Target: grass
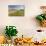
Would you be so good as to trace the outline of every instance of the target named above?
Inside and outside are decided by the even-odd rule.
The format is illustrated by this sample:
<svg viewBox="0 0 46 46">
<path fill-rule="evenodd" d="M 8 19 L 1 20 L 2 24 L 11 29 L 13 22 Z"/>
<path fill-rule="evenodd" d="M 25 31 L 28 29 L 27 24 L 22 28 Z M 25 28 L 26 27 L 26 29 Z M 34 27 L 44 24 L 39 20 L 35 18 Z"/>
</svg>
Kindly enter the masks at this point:
<svg viewBox="0 0 46 46">
<path fill-rule="evenodd" d="M 24 16 L 24 10 L 17 10 L 16 12 L 10 13 L 9 12 L 9 16 Z"/>
</svg>

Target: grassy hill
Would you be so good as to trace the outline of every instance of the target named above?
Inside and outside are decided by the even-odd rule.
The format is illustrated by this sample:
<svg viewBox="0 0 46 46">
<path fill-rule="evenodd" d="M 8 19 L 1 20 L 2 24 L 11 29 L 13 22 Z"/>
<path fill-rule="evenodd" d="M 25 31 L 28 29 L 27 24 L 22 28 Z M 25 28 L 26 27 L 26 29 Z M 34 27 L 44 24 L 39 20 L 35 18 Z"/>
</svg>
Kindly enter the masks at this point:
<svg viewBox="0 0 46 46">
<path fill-rule="evenodd" d="M 24 10 L 22 9 L 19 10 L 15 10 L 17 11 L 14 10 L 14 12 L 12 12 L 10 13 L 9 11 L 9 16 L 24 16 Z"/>
</svg>

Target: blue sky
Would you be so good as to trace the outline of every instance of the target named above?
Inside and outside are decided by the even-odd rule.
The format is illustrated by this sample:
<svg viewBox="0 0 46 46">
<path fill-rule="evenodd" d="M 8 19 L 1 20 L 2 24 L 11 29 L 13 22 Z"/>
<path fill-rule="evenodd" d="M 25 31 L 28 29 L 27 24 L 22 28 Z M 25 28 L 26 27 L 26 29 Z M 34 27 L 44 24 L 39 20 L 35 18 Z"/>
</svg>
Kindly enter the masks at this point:
<svg viewBox="0 0 46 46">
<path fill-rule="evenodd" d="M 24 5 L 8 5 L 8 8 L 11 9 L 24 9 Z"/>
</svg>

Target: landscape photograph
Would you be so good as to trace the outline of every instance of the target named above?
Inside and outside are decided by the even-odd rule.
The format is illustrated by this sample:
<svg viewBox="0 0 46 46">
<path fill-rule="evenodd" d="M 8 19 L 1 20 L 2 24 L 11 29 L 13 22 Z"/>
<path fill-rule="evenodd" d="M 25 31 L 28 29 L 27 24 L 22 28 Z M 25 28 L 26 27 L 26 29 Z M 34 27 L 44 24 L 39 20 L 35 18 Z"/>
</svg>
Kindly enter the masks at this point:
<svg viewBox="0 0 46 46">
<path fill-rule="evenodd" d="M 24 16 L 24 5 L 8 5 L 8 16 Z"/>
</svg>

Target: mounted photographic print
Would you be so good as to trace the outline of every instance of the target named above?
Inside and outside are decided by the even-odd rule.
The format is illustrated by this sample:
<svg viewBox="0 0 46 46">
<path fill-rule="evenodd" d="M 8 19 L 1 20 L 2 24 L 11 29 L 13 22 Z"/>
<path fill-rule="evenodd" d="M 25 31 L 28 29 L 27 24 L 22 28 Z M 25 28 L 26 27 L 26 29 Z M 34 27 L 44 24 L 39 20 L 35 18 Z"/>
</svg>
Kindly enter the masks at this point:
<svg viewBox="0 0 46 46">
<path fill-rule="evenodd" d="M 24 16 L 24 5 L 8 5 L 8 16 Z"/>
</svg>

